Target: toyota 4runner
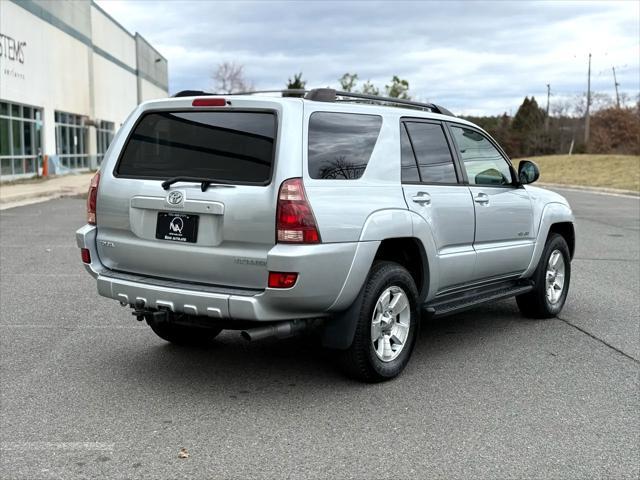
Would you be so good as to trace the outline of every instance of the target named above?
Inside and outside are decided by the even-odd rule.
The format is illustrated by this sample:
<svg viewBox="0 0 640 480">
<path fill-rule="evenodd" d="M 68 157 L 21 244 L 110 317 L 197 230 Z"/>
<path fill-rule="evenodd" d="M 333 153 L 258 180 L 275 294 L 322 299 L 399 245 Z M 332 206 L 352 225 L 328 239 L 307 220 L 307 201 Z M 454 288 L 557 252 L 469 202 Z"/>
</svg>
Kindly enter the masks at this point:
<svg viewBox="0 0 640 480">
<path fill-rule="evenodd" d="M 353 375 L 368 382 L 394 378 L 406 366 L 418 337 L 421 315 L 442 316 L 488 302 L 514 296 L 523 315 L 542 319 L 559 314 L 568 292 L 575 239 L 572 211 L 564 197 L 529 185 L 540 176 L 536 164 L 521 160 L 517 172 L 499 145 L 485 131 L 436 105 L 322 89 L 271 94 L 213 95 L 193 91 L 140 105 L 120 128 L 89 188 L 86 224 L 75 233 L 87 271 L 96 279 L 99 294 L 131 307 L 138 320 L 145 320 L 158 336 L 170 342 L 190 344 L 207 342 L 224 329 L 241 330 L 244 338 L 287 337 L 313 326 L 320 329 L 323 345 L 340 351 L 345 368 Z"/>
</svg>

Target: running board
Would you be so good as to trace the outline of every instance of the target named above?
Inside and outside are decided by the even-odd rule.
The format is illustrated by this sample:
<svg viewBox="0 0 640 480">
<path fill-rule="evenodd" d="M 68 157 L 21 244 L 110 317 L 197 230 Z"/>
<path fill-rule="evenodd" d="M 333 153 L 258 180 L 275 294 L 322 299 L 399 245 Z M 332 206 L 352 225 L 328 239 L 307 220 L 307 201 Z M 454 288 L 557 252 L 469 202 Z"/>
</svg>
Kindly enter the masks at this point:
<svg viewBox="0 0 640 480">
<path fill-rule="evenodd" d="M 512 282 L 514 281 L 491 285 L 487 287 L 471 289 L 467 291 L 438 297 L 423 305 L 421 310 L 432 317 L 440 317 L 463 311 L 477 306 L 486 303 L 492 302 L 527 293 L 533 289 L 534 285 L 532 281 L 526 281 Z"/>
</svg>

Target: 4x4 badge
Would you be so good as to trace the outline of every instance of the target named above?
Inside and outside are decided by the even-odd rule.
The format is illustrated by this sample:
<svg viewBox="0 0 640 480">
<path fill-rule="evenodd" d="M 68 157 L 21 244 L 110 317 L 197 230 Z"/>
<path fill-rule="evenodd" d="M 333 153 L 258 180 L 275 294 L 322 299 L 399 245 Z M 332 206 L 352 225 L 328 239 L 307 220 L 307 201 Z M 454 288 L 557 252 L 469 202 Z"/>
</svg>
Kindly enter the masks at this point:
<svg viewBox="0 0 640 480">
<path fill-rule="evenodd" d="M 184 200 L 184 194 L 180 191 L 173 191 L 168 194 L 167 199 L 167 203 L 168 203 L 175 206 L 178 205 L 182 204 Z"/>
</svg>

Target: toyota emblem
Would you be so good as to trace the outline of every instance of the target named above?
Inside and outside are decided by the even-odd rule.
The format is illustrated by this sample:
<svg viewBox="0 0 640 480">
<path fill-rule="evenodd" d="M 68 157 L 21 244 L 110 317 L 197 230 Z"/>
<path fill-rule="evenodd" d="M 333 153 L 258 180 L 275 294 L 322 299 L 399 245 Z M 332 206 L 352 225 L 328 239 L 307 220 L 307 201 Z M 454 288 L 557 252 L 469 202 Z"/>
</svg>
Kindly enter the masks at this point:
<svg viewBox="0 0 640 480">
<path fill-rule="evenodd" d="M 173 191 L 168 194 L 167 199 L 167 203 L 168 203 L 172 205 L 179 205 L 183 203 L 184 199 L 184 194 L 180 191 Z"/>
</svg>

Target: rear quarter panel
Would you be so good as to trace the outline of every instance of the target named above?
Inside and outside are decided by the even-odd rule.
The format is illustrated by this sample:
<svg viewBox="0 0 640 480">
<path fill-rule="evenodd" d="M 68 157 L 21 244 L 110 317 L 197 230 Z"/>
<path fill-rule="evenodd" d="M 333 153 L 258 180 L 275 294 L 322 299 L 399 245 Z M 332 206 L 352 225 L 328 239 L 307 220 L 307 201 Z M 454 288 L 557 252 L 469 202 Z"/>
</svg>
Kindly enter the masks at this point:
<svg viewBox="0 0 640 480">
<path fill-rule="evenodd" d="M 347 242 L 361 240 L 362 229 L 371 214 L 384 210 L 407 209 L 400 182 L 400 144 L 398 123 L 399 115 L 392 113 L 378 113 L 370 107 L 354 105 L 345 106 L 330 103 L 306 102 L 304 110 L 302 151 L 304 185 L 315 215 L 323 242 Z M 314 179 L 310 177 L 308 166 L 308 128 L 310 116 L 316 112 L 357 113 L 382 116 L 382 126 L 375 146 L 364 173 L 361 178 L 353 180 L 334 180 Z M 402 232 L 398 232 L 397 237 L 404 236 Z M 383 238 L 368 238 L 368 240 L 378 240 Z"/>
</svg>

